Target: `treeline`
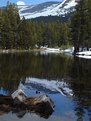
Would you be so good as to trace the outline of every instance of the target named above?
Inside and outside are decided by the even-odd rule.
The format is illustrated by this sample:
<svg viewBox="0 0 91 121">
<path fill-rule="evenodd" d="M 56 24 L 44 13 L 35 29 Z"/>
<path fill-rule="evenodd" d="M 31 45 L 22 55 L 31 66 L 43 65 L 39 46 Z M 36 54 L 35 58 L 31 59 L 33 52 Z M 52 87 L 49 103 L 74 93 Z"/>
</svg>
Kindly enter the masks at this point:
<svg viewBox="0 0 91 121">
<path fill-rule="evenodd" d="M 36 18 L 32 18 L 31 20 L 37 22 L 43 22 L 47 23 L 54 22 L 65 22 L 70 21 L 71 15 L 72 17 L 72 11 L 71 13 L 65 14 L 65 18 L 64 16 L 50 16 L 52 15 L 46 16 L 41 16 Z"/>
<path fill-rule="evenodd" d="M 3 49 L 30 49 L 35 47 L 35 45 L 38 45 L 38 47 L 48 45 L 49 47 L 53 47 L 58 46 L 67 45 L 71 43 L 71 38 L 70 34 L 69 23 L 65 22 L 63 23 L 59 21 L 55 22 L 42 22 L 44 21 L 39 22 L 27 20 L 26 21 L 24 17 L 22 20 L 21 20 L 19 16 L 17 7 L 14 4 L 8 3 L 6 7 L 6 8 L 0 10 L 0 48 Z"/>
<path fill-rule="evenodd" d="M 76 7 L 76 11 L 74 13 L 71 24 L 72 32 L 72 39 L 74 44 L 75 50 L 75 52 L 79 51 L 79 48 L 82 48 L 82 50 L 85 46 L 88 50 L 90 46 L 91 49 L 91 0 L 79 0 L 78 5 Z"/>
<path fill-rule="evenodd" d="M 82 48 L 87 47 L 87 50 L 90 46 L 91 48 L 91 0 L 79 0 L 79 2 L 77 6 L 76 5 L 76 10 L 73 14 L 71 21 L 69 19 L 69 22 L 55 21 L 50 22 L 40 21 L 38 18 L 38 21 L 34 20 L 25 20 L 25 18 L 20 19 L 17 7 L 16 5 L 9 3 L 8 3 L 6 7 L 2 9 L 0 9 L 0 48 L 3 49 L 29 49 L 37 47 L 44 46 L 48 45 L 48 47 L 59 47 L 63 46 L 72 45 L 72 43 L 75 48 L 75 52 L 79 51 L 79 48 Z M 72 13 L 71 14 L 72 16 Z"/>
</svg>

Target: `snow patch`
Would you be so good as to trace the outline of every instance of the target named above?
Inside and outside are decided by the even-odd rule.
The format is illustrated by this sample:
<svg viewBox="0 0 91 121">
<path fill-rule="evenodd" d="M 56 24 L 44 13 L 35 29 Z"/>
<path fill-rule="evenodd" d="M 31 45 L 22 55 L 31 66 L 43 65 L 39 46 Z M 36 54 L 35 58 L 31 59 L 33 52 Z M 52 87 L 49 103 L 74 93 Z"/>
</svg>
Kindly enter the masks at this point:
<svg viewBox="0 0 91 121">
<path fill-rule="evenodd" d="M 85 51 L 81 52 L 78 52 L 75 54 L 80 55 L 91 56 L 91 51 Z"/>
<path fill-rule="evenodd" d="M 35 17 L 46 16 L 51 16 L 49 15 L 54 16 L 64 15 L 65 17 L 65 13 L 66 14 L 74 10 L 76 5 L 77 5 L 77 2 L 74 0 L 70 0 L 68 3 L 67 0 L 64 0 L 64 1 L 59 4 L 58 2 L 58 4 L 54 4 L 50 6 L 48 6 L 40 11 L 41 10 L 37 11 L 36 10 L 33 12 L 26 12 L 24 13 L 21 11 L 27 11 L 29 8 L 26 8 L 28 7 L 19 10 L 20 16 L 22 19 L 23 15 L 26 19 L 37 18 Z M 32 8 L 30 7 L 30 10 L 31 11 L 31 9 L 34 7 L 34 9 L 35 9 L 37 5 L 33 6 L 32 7 Z M 22 2 L 18 3 L 21 4 L 21 3 Z"/>
<path fill-rule="evenodd" d="M 46 48 L 44 51 L 44 52 L 49 53 L 61 53 L 60 48 L 55 49 L 57 48 Z"/>
<path fill-rule="evenodd" d="M 91 59 L 91 51 L 83 51 L 81 52 L 77 52 L 76 55 L 77 57 L 87 59 Z"/>
<path fill-rule="evenodd" d="M 70 48 L 63 50 L 64 54 L 65 53 L 73 54 L 74 52 L 74 47 Z"/>
</svg>

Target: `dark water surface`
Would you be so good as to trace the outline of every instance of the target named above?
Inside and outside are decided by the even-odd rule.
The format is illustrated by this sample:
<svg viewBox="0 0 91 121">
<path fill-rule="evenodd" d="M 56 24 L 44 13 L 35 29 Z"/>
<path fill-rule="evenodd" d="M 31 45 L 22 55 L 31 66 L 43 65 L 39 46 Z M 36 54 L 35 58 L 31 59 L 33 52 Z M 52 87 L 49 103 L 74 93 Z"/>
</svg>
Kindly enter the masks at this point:
<svg viewBox="0 0 91 121">
<path fill-rule="evenodd" d="M 38 114 L 32 113 L 24 113 L 24 115 L 19 118 L 19 112 L 10 112 L 2 111 L 0 108 L 0 121 L 91 121 L 91 60 L 82 59 L 76 58 L 70 56 L 58 54 L 49 54 L 45 55 L 38 53 L 17 53 L 15 54 L 0 54 L 0 94 L 9 95 L 15 91 L 18 87 L 19 84 L 21 80 L 24 81 L 28 78 L 33 78 L 36 80 L 41 81 L 39 82 L 46 80 L 51 84 L 52 81 L 57 82 L 64 82 L 68 85 L 70 90 L 72 90 L 73 96 L 70 97 L 65 95 L 65 96 L 59 93 L 52 90 L 47 90 L 43 88 L 42 91 L 43 91 L 49 95 L 53 101 L 55 105 L 55 110 L 51 115 L 46 118 Z M 36 88 L 41 91 L 41 85 L 39 89 L 36 85 L 34 88 L 36 91 Z M 49 84 L 48 87 L 49 85 L 51 89 L 51 87 Z"/>
</svg>

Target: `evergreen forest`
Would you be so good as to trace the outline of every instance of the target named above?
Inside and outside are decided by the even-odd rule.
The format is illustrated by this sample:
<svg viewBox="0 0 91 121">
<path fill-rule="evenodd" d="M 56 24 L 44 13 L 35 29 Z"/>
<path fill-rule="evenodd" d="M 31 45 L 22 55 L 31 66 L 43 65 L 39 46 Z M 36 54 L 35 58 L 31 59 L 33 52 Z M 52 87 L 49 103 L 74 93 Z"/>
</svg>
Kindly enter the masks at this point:
<svg viewBox="0 0 91 121">
<path fill-rule="evenodd" d="M 78 51 L 79 47 L 85 47 L 89 48 L 91 45 L 91 40 L 90 42 L 91 36 L 91 0 L 80 0 L 78 3 L 77 7 L 76 5 L 76 9 L 73 13 L 70 20 L 68 21 L 54 21 L 50 22 L 40 21 L 27 20 L 23 17 L 24 18 L 20 19 L 17 7 L 15 4 L 12 4 L 8 2 L 6 7 L 0 9 L 0 49 L 26 49 L 26 50 L 37 47 L 39 48 L 41 46 L 56 47 L 66 46 L 70 45 L 75 47 L 75 52 Z"/>
</svg>

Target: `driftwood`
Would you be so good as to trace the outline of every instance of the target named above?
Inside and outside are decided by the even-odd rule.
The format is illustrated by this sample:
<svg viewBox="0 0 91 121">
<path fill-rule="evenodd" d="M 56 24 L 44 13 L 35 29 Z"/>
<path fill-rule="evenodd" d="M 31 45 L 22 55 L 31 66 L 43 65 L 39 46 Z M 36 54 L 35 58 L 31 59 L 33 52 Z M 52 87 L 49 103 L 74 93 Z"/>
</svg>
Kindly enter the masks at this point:
<svg viewBox="0 0 91 121">
<path fill-rule="evenodd" d="M 12 96 L 0 96 L 0 115 L 4 114 L 2 113 L 7 113 L 11 111 L 12 111 L 14 114 L 15 112 L 18 117 L 22 117 L 24 116 L 26 112 L 31 112 L 29 113 L 33 112 L 36 113 L 42 117 L 47 118 L 51 115 L 54 110 L 54 103 L 52 101 L 47 95 L 43 94 L 42 95 L 38 95 L 34 97 L 30 98 L 27 98 L 27 97 L 22 101 L 18 99 L 21 99 L 17 97 L 19 97 L 19 95 L 15 96 L 13 100 Z M 20 93 L 21 96 L 25 96 L 24 95 Z"/>
</svg>

